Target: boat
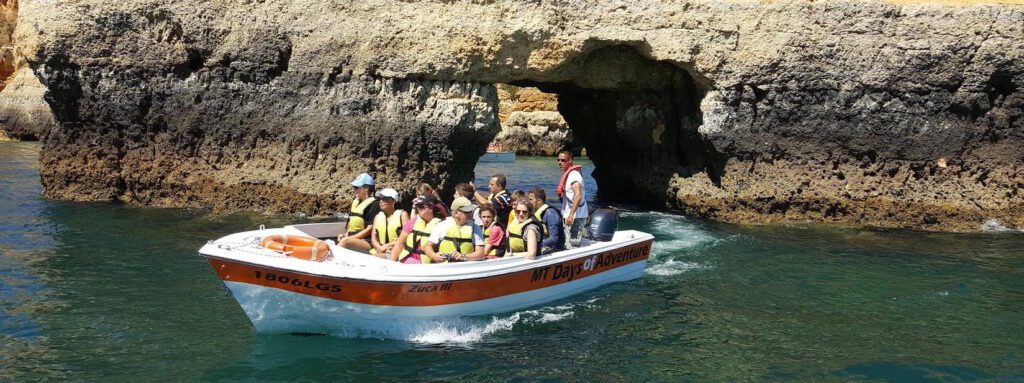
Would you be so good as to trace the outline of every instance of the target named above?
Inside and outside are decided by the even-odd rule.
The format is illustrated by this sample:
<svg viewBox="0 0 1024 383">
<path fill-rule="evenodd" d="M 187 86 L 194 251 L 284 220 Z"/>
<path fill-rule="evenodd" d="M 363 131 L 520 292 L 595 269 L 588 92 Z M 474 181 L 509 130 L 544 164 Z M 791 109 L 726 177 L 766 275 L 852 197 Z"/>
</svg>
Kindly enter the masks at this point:
<svg viewBox="0 0 1024 383">
<path fill-rule="evenodd" d="M 516 153 L 512 151 L 489 151 L 479 158 L 478 162 L 487 163 L 510 163 L 515 162 Z"/>
<path fill-rule="evenodd" d="M 493 142 L 487 147 L 486 153 L 477 161 L 484 163 L 514 163 L 516 154 L 514 151 L 504 151 L 500 144 Z"/>
<path fill-rule="evenodd" d="M 344 229 L 344 223 L 314 223 L 268 228 L 232 234 L 209 242 L 199 250 L 237 301 L 259 333 L 340 333 L 349 329 L 377 325 L 384 321 L 406 321 L 432 318 L 474 316 L 509 312 L 558 300 L 611 283 L 634 279 L 643 275 L 654 237 L 650 234 L 632 230 L 615 231 L 602 241 L 585 239 L 581 247 L 545 255 L 532 260 L 517 256 L 482 261 L 435 264 L 404 264 L 341 248 L 330 240 Z M 265 238 L 286 238 L 290 236 L 324 240 L 331 253 L 321 261 L 302 259 L 265 248 L 263 244 Z"/>
</svg>

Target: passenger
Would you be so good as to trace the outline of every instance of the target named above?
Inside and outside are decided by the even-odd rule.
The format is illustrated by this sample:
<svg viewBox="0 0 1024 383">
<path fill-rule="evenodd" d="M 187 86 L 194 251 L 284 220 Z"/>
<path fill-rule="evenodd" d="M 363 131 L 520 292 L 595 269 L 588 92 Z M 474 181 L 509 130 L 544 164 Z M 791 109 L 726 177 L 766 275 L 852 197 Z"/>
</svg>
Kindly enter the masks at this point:
<svg viewBox="0 0 1024 383">
<path fill-rule="evenodd" d="M 390 259 L 399 262 L 409 264 L 430 263 L 431 259 L 423 255 L 423 250 L 434 227 L 443 220 L 436 216 L 438 210 L 436 206 L 438 200 L 431 195 L 423 195 L 414 199 L 412 204 L 416 217 L 406 222 L 403 227 L 397 242 L 404 246 L 396 246 L 392 249 Z"/>
<path fill-rule="evenodd" d="M 502 174 L 496 174 L 490 178 L 489 187 L 491 193 L 486 199 L 478 192 L 474 193 L 475 200 L 482 205 L 490 205 L 494 207 L 498 218 L 496 220 L 504 229 L 507 224 L 502 218 L 508 216 L 511 210 L 511 197 L 506 189 L 506 177 Z"/>
<path fill-rule="evenodd" d="M 401 209 L 396 209 L 396 204 L 399 199 L 399 195 L 397 191 L 391 188 L 386 188 L 377 192 L 375 196 L 378 200 L 381 211 L 374 217 L 372 229 L 370 254 L 388 257 L 391 252 L 392 248 L 399 244 L 398 240 L 401 229 L 409 219 L 409 214 L 405 211 Z"/>
<path fill-rule="evenodd" d="M 528 198 L 533 206 L 538 206 L 533 216 L 535 221 L 541 226 L 543 239 L 541 243 L 542 247 L 542 254 L 547 254 L 558 251 L 564 250 L 565 237 L 565 233 L 562 229 L 562 221 L 561 216 L 558 210 L 549 207 L 546 203 L 546 192 L 541 188 L 536 188 L 528 193 Z"/>
<path fill-rule="evenodd" d="M 562 215 L 565 221 L 566 241 L 565 246 L 568 249 L 579 247 L 582 240 L 582 229 L 588 215 L 588 211 L 581 166 L 574 165 L 572 152 L 563 149 L 557 154 L 558 161 L 563 173 L 556 192 L 562 203 Z"/>
<path fill-rule="evenodd" d="M 509 250 L 506 254 L 510 256 L 522 256 L 527 259 L 535 259 L 541 252 L 541 230 L 538 224 L 533 221 L 534 210 L 532 205 L 529 201 L 523 200 L 515 203 L 514 208 L 517 218 L 509 228 L 508 233 Z"/>
<path fill-rule="evenodd" d="M 475 195 L 477 194 L 475 186 L 471 183 L 460 183 L 455 186 L 455 191 L 454 198 L 463 197 L 471 201 L 473 200 Z M 478 226 L 482 226 L 483 224 L 482 220 L 479 215 L 479 208 L 473 213 L 473 220 Z"/>
<path fill-rule="evenodd" d="M 527 198 L 526 193 L 522 190 L 517 189 L 511 193 L 511 197 L 510 199 L 509 206 L 514 206 L 516 202 Z M 508 216 L 505 228 L 509 227 L 512 223 L 515 218 L 515 212 L 510 210 Z"/>
<path fill-rule="evenodd" d="M 419 196 L 430 195 L 434 197 L 437 202 L 436 205 L 440 210 L 439 218 L 443 219 L 449 216 L 450 214 L 447 207 L 441 201 L 441 197 L 437 190 L 427 183 L 420 183 L 416 188 L 416 195 Z"/>
<path fill-rule="evenodd" d="M 485 259 L 483 234 L 480 227 L 473 222 L 471 214 L 477 207 L 464 197 L 459 197 L 454 200 L 451 206 L 452 217 L 438 224 L 431 233 L 429 240 L 429 245 L 424 248 L 425 254 L 434 262 L 478 260 Z"/>
<path fill-rule="evenodd" d="M 366 173 L 362 173 L 351 182 L 355 195 L 349 211 L 349 219 L 346 233 L 339 234 L 338 241 L 339 246 L 352 250 L 363 252 L 368 252 L 372 247 L 370 239 L 372 228 L 365 223 L 371 217 L 375 217 L 380 209 L 374 196 L 374 179 Z"/>
<path fill-rule="evenodd" d="M 480 216 L 484 223 L 483 228 L 483 236 L 485 240 L 484 251 L 488 260 L 504 256 L 505 251 L 507 247 L 505 234 L 502 228 L 496 224 L 495 218 L 496 218 L 494 209 L 490 206 L 479 207 Z"/>
</svg>

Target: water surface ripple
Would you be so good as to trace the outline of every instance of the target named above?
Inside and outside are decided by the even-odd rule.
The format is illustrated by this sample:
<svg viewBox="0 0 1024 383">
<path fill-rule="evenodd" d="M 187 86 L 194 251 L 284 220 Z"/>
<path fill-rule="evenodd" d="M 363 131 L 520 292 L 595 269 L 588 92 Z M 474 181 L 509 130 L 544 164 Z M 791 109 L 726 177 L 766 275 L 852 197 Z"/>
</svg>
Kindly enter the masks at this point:
<svg viewBox="0 0 1024 383">
<path fill-rule="evenodd" d="M 897 381 L 919 382 L 1024 381 L 1024 236 L 1019 233 L 943 234 L 865 230 L 817 225 L 736 226 L 689 219 L 671 214 L 625 210 L 620 227 L 650 231 L 657 237 L 645 278 L 616 284 L 544 306 L 501 315 L 383 325 L 379 331 L 332 336 L 258 335 L 196 250 L 207 240 L 262 224 L 281 225 L 299 218 L 245 215 L 216 216 L 197 210 L 145 208 L 95 203 L 71 203 L 41 199 L 37 165 L 38 144 L 0 142 L 0 381 L 347 381 L 351 380 L 572 381 Z M 543 187 L 553 192 L 558 172 L 553 158 L 523 158 L 513 168 L 495 164 L 479 164 L 476 185 L 486 185 L 486 175 L 504 171 L 514 188 Z"/>
</svg>

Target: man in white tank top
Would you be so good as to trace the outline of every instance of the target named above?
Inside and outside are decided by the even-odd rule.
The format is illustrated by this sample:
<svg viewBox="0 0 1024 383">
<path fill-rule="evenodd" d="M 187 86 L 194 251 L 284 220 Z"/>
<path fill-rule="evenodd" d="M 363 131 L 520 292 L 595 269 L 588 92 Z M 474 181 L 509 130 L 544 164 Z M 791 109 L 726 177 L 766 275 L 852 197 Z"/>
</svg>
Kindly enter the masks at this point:
<svg viewBox="0 0 1024 383">
<path fill-rule="evenodd" d="M 562 216 L 565 220 L 566 244 L 567 249 L 579 247 L 582 239 L 582 230 L 588 216 L 588 209 L 581 166 L 574 165 L 572 152 L 563 150 L 558 153 L 559 166 L 564 172 L 556 192 L 562 200 Z"/>
</svg>

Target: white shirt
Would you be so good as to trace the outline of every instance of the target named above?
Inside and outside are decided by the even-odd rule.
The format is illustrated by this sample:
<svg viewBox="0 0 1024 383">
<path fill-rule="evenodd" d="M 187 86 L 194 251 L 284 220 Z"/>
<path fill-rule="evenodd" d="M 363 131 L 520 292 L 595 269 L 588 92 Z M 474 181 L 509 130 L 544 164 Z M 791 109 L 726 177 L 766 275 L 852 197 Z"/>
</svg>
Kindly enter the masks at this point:
<svg viewBox="0 0 1024 383">
<path fill-rule="evenodd" d="M 474 210 L 473 216 L 473 220 L 476 225 L 480 226 L 484 225 L 481 217 L 480 216 L 480 209 L 478 208 Z"/>
<path fill-rule="evenodd" d="M 454 218 L 449 218 L 437 224 L 434 228 L 428 240 L 430 243 L 439 244 L 444 237 L 445 237 L 450 226 L 455 224 Z M 484 240 L 482 230 L 479 226 L 472 222 L 468 222 L 467 225 L 473 225 L 473 230 L 472 241 L 474 246 L 484 246 Z"/>
<path fill-rule="evenodd" d="M 588 218 L 588 207 L 586 201 L 586 193 L 582 175 L 580 171 L 571 171 L 567 178 L 565 189 L 565 198 L 562 199 L 562 217 L 567 217 L 570 212 L 575 194 L 574 190 L 572 186 L 575 182 L 579 184 L 581 193 L 580 204 L 577 208 L 575 216 L 575 219 Z"/>
</svg>

